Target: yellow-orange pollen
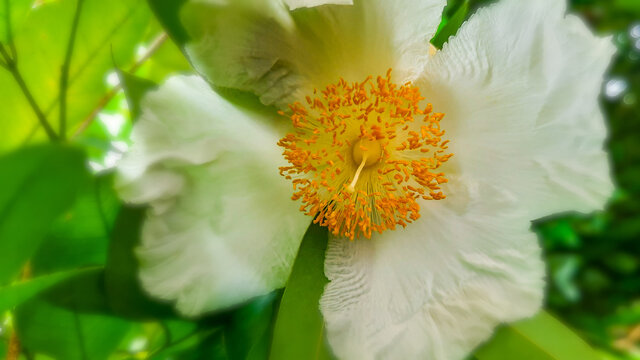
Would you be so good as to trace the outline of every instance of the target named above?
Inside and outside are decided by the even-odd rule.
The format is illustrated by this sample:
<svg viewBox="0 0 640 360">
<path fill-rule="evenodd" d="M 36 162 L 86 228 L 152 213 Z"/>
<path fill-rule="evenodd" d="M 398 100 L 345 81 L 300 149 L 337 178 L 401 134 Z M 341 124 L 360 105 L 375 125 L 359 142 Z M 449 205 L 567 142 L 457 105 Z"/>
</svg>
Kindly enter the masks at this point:
<svg viewBox="0 0 640 360">
<path fill-rule="evenodd" d="M 353 239 L 357 236 L 371 237 L 373 231 L 380 232 L 409 224 L 419 218 L 420 206 L 416 200 L 440 200 L 446 198 L 439 185 L 448 182 L 443 173 L 435 171 L 453 155 L 446 153 L 448 141 L 443 141 L 444 131 L 439 128 L 444 113 L 432 113 L 431 103 L 423 109 L 418 106 L 424 99 L 417 88 L 409 82 L 399 86 L 391 81 L 391 69 L 384 77 L 378 76 L 374 83 L 372 75 L 362 82 L 349 84 L 343 79 L 306 98 L 306 106 L 298 102 L 290 105 L 290 117 L 295 130 L 280 140 L 278 145 L 284 148 L 283 156 L 291 165 L 280 168 L 280 173 L 293 183 L 293 200 L 302 200 L 301 212 L 314 217 L 314 222 L 327 227 L 335 235 Z"/>
</svg>

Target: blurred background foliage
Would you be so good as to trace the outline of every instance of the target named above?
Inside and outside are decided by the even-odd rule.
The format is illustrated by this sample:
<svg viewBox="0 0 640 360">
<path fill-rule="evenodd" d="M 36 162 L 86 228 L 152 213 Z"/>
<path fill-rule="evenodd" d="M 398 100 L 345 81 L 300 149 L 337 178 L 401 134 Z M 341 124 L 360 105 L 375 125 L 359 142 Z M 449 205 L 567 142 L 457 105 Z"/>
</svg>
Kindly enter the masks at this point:
<svg viewBox="0 0 640 360">
<path fill-rule="evenodd" d="M 267 359 L 274 320 L 282 293 L 277 291 L 236 309 L 195 319 L 180 318 L 167 305 L 150 300 L 140 290 L 135 275 L 137 265 L 133 253 L 144 210 L 121 205 L 113 191 L 110 171 L 129 146 L 129 134 L 141 95 L 171 74 L 192 71 L 178 45 L 186 39 L 171 22 L 182 1 L 142 0 L 1 0 L 0 11 L 0 180 L 0 286 L 0 356 L 15 359 Z M 572 0 L 570 10 L 581 15 L 598 33 L 611 35 L 619 50 L 603 86 L 602 106 L 607 115 L 611 135 L 609 144 L 618 189 L 604 211 L 591 214 L 561 214 L 534 221 L 549 266 L 547 308 L 595 346 L 603 359 L 640 359 L 640 105 L 640 0 Z M 446 41 L 464 19 L 489 0 L 450 0 L 436 44 Z M 49 139 L 43 121 L 75 146 L 38 145 Z M 163 19 L 170 32 L 169 37 L 157 19 Z"/>
</svg>

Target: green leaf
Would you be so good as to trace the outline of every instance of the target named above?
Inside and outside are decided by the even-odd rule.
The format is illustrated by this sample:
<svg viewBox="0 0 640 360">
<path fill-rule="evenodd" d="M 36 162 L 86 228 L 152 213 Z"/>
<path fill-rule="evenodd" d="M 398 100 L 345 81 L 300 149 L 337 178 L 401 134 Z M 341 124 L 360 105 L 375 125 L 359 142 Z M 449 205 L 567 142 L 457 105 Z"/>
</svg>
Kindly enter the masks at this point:
<svg viewBox="0 0 640 360">
<path fill-rule="evenodd" d="M 139 244 L 141 229 L 147 208 L 123 207 L 116 221 L 112 236 L 107 263 L 105 277 L 106 290 L 110 305 L 115 312 L 122 316 L 139 319 L 160 318 L 175 315 L 172 307 L 168 304 L 160 303 L 150 298 L 144 293 L 138 278 L 139 263 L 135 255 L 134 250 Z"/>
<path fill-rule="evenodd" d="M 198 332 L 185 338 L 175 342 L 153 354 L 150 357 L 151 360 L 173 360 L 177 359 L 184 360 L 197 360 L 204 359 L 229 360 L 224 343 L 224 332 L 218 328 Z"/>
<path fill-rule="evenodd" d="M 63 281 L 88 271 L 92 271 L 94 269 L 76 269 L 74 270 L 66 271 L 45 275 L 16 283 L 9 286 L 0 287 L 0 313 L 7 311 L 49 288 Z"/>
<path fill-rule="evenodd" d="M 435 47 L 441 49 L 451 36 L 455 35 L 458 30 L 461 26 L 467 17 L 469 10 L 469 1 L 465 0 L 458 8 L 453 15 L 449 18 L 444 18 L 431 42 Z"/>
<path fill-rule="evenodd" d="M 31 300 L 18 307 L 15 313 L 15 324 L 22 347 L 33 353 L 42 353 L 56 359 L 73 360 L 96 360 L 107 359 L 112 352 L 116 349 L 130 328 L 130 323 L 118 318 L 96 314 L 86 314 L 57 306 L 39 297 Z"/>
<path fill-rule="evenodd" d="M 165 1 L 167 0 L 148 0 L 148 4 L 156 16 L 167 32 L 177 44 L 182 48 L 189 39 L 188 33 L 182 25 L 179 18 L 181 6 L 188 1 L 184 0 Z"/>
<path fill-rule="evenodd" d="M 136 50 L 139 45 L 156 36 L 147 32 L 153 15 L 144 0 L 111 0 L 107 1 L 85 1 L 80 17 L 70 70 L 68 98 L 68 133 L 74 133 L 92 112 L 107 92 L 106 76 L 113 68 L 111 52 L 119 64 L 130 66 L 135 62 Z M 12 32 L 18 55 L 17 60 L 18 67 L 37 103 L 52 125 L 57 128 L 60 69 L 63 62 L 77 0 L 38 1 L 10 0 Z M 0 121 L 0 151 L 14 148 L 26 142 L 42 140 L 45 136 L 27 100 L 9 72 L 0 67 L 0 119 L 11 119 L 11 121 Z M 0 28 L 5 28 L 4 4 L 0 4 Z"/>
<path fill-rule="evenodd" d="M 106 262 L 110 236 L 116 217 L 120 208 L 120 202 L 113 189 L 112 181 L 113 175 L 99 175 L 79 189 L 79 193 L 73 206 L 65 215 L 54 222 L 49 233 L 31 261 L 32 274 L 36 275 L 86 266 L 104 265 Z"/>
<path fill-rule="evenodd" d="M 330 352 L 326 344 L 324 330 L 324 322 L 319 309 L 319 300 L 327 280 L 324 274 L 324 260 L 328 237 L 327 229 L 313 224 L 307 231 L 302 242 L 289 279 L 282 298 L 276 321 L 270 357 L 273 360 L 290 360 L 305 359 L 314 360 L 331 358 Z"/>
<path fill-rule="evenodd" d="M 134 122 L 140 116 L 141 109 L 140 104 L 145 94 L 149 91 L 155 89 L 158 85 L 150 80 L 144 79 L 120 70 L 118 70 L 119 78 L 125 92 L 131 113 L 131 117 Z"/>
<path fill-rule="evenodd" d="M 260 360 L 267 359 L 269 354 L 269 348 L 273 330 L 273 321 L 277 304 L 277 301 L 280 297 L 281 293 L 277 291 L 264 296 L 259 297 L 248 304 L 235 311 L 232 316 L 230 322 L 225 329 L 226 348 L 230 359 L 235 360 Z"/>
<path fill-rule="evenodd" d="M 40 295 L 40 299 L 45 299 L 56 306 L 76 312 L 87 312 L 114 315 L 107 300 L 104 282 L 104 268 L 96 266 L 95 270 L 82 273 L 58 284 L 51 289 Z"/>
<path fill-rule="evenodd" d="M 510 360 L 514 359 L 525 360 L 599 360 L 598 355 L 580 338 L 572 331 L 548 313 L 543 311 L 534 317 L 499 329 L 492 340 L 483 346 L 474 355 L 479 360 Z"/>
<path fill-rule="evenodd" d="M 616 0 L 614 1 L 613 2 L 613 7 L 617 8 L 618 10 L 623 11 L 629 12 L 633 14 L 640 15 L 640 3 L 636 0 Z"/>
<path fill-rule="evenodd" d="M 0 284 L 7 282 L 16 276 L 22 266 L 38 248 L 54 220 L 71 207 L 75 200 L 77 190 L 87 179 L 83 153 L 77 149 L 64 146 L 45 145 L 35 147 L 25 148 L 9 154 L 0 158 L 0 254 L 4 254 L 0 266 Z"/>
</svg>

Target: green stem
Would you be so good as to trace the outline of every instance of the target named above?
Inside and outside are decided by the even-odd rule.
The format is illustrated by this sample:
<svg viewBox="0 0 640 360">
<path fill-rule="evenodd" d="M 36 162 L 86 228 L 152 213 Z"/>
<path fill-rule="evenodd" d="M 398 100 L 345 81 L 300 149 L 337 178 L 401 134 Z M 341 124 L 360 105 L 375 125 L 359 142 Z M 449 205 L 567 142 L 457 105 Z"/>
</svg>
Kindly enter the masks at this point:
<svg viewBox="0 0 640 360">
<path fill-rule="evenodd" d="M 70 35 L 66 53 L 65 59 L 61 68 L 60 87 L 60 105 L 59 128 L 59 133 L 63 140 L 66 138 L 67 95 L 69 75 L 69 70 L 74 47 L 76 35 L 78 27 L 80 15 L 84 1 L 85 0 L 77 0 L 76 9 L 74 16 Z"/>
<path fill-rule="evenodd" d="M 2 65 L 10 72 L 18 84 L 41 124 L 45 130 L 50 140 L 55 141 L 60 139 L 48 122 L 44 114 L 36 102 L 33 96 L 27 86 L 18 69 L 14 58 L 10 56 L 2 44 L 0 42 L 0 55 L 2 55 L 4 62 Z"/>
<path fill-rule="evenodd" d="M 13 38 L 11 22 L 11 10 L 9 0 L 5 0 L 5 14 L 6 22 L 5 20 L 6 28 L 6 32 L 8 41 L 8 45 L 12 55 L 12 59 L 17 62 L 17 53 L 14 42 Z"/>
</svg>

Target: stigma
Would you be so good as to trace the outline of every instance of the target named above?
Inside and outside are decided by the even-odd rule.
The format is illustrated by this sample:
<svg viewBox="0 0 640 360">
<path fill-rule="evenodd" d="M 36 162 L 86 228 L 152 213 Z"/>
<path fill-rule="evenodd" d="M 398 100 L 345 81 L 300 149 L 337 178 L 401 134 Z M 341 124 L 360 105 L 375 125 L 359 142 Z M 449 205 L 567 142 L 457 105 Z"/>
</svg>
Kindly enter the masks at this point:
<svg viewBox="0 0 640 360">
<path fill-rule="evenodd" d="M 437 170 L 453 155 L 447 153 L 448 141 L 443 139 L 445 132 L 439 126 L 445 114 L 432 112 L 432 104 L 421 105 L 425 99 L 421 96 L 418 88 L 409 83 L 398 85 L 392 82 L 390 69 L 385 76 L 367 77 L 363 82 L 347 83 L 343 78 L 306 98 L 306 105 L 298 102 L 289 105 L 290 112 L 279 112 L 291 119 L 294 130 L 278 141 L 278 145 L 284 148 L 283 155 L 290 166 L 280 167 L 280 174 L 293 183 L 293 200 L 303 202 L 299 210 L 314 218 L 314 222 L 326 227 L 334 235 L 353 239 L 361 236 L 370 238 L 373 233 L 404 227 L 419 218 L 421 200 L 441 200 L 445 198 L 440 185 L 447 182 L 444 172 Z"/>
</svg>

